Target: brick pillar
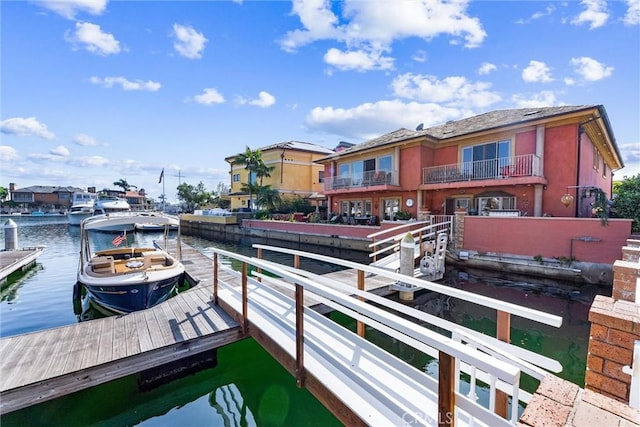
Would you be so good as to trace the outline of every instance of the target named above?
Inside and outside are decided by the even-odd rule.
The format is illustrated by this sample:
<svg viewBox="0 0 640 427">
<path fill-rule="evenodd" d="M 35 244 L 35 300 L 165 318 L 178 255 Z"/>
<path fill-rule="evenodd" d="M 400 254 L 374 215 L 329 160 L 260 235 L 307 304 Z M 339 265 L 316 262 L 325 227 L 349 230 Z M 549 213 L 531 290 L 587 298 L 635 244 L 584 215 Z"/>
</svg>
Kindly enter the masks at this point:
<svg viewBox="0 0 640 427">
<path fill-rule="evenodd" d="M 631 376 L 622 371 L 623 366 L 632 366 L 633 348 L 636 340 L 640 340 L 640 306 L 635 302 L 637 281 L 639 280 L 640 262 L 616 261 L 613 266 L 614 278 L 612 297 L 596 296 L 589 313 L 589 319 L 592 324 L 590 334 L 585 381 L 585 388 L 595 391 L 623 402 L 628 403 L 631 383 Z"/>
<path fill-rule="evenodd" d="M 455 211 L 454 226 L 454 249 L 462 249 L 464 242 L 464 229 L 465 217 L 467 213 L 465 209 L 460 209 Z"/>
</svg>

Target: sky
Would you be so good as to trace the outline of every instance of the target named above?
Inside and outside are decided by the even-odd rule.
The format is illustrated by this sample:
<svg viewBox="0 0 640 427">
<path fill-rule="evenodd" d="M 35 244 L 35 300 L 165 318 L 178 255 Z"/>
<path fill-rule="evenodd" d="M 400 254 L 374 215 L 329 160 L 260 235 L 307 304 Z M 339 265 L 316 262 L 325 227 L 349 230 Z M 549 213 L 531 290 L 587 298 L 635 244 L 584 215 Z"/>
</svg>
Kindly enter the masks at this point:
<svg viewBox="0 0 640 427">
<path fill-rule="evenodd" d="M 0 9 L 0 186 L 16 183 L 18 188 L 40 185 L 111 188 L 122 178 L 157 200 L 163 192 L 173 202 L 178 184 L 203 185 L 214 192 L 220 182 L 230 184 L 229 165 L 223 158 L 245 151 L 295 139 L 334 149 L 340 141 L 359 143 L 402 128 L 413 129 L 422 122 L 425 128 L 494 110 L 524 107 L 603 104 L 626 167 L 614 173 L 614 179 L 640 174 L 640 0 L 496 1 L 379 0 L 213 1 L 1 0 Z"/>
</svg>

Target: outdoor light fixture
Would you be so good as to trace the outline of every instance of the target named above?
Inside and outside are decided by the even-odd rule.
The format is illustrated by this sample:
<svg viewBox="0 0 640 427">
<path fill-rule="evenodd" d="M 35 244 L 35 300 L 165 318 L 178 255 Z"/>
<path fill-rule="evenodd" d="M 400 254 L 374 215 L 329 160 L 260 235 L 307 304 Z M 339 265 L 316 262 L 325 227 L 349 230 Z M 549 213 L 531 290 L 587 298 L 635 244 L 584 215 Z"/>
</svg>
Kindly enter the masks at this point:
<svg viewBox="0 0 640 427">
<path fill-rule="evenodd" d="M 562 204 L 566 207 L 567 207 L 573 202 L 574 198 L 571 194 L 567 193 L 563 195 L 560 200 Z"/>
</svg>

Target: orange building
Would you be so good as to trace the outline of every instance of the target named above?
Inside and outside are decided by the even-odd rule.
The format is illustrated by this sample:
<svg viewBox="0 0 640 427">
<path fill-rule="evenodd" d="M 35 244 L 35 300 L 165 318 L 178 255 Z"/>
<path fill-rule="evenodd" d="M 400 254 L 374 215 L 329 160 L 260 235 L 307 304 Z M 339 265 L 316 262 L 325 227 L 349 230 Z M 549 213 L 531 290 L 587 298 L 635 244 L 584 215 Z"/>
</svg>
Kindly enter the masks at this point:
<svg viewBox="0 0 640 427">
<path fill-rule="evenodd" d="M 552 107 L 499 110 L 425 129 L 420 126 L 415 130 L 401 129 L 317 160 L 324 165 L 325 174 L 324 193 L 328 198 L 329 210 L 335 213 L 358 217 L 375 216 L 381 219 L 394 219 L 399 211 L 405 211 L 418 219 L 423 214 L 453 214 L 456 209 L 466 209 L 470 215 L 492 214 L 526 216 L 590 217 L 596 192 L 601 189 L 610 198 L 614 171 L 624 167 L 604 106 L 599 105 Z"/>
</svg>

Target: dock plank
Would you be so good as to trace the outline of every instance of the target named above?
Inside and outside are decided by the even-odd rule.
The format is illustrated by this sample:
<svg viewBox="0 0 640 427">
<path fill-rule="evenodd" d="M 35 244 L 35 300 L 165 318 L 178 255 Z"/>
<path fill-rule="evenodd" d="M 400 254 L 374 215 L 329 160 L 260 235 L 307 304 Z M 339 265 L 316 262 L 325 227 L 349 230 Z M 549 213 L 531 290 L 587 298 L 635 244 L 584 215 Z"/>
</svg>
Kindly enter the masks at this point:
<svg viewBox="0 0 640 427">
<path fill-rule="evenodd" d="M 126 355 L 129 356 L 139 353 L 141 349 L 136 320 L 134 316 L 136 313 L 130 313 L 123 316 L 125 323 L 125 337 Z"/>
<path fill-rule="evenodd" d="M 112 344 L 113 354 L 112 353 L 113 360 L 117 360 L 123 358 L 127 356 L 126 331 L 125 326 L 125 322 L 122 316 L 118 316 L 114 322 L 114 327 Z"/>
<path fill-rule="evenodd" d="M 100 337 L 98 346 L 98 350 L 97 357 L 95 361 L 96 364 L 100 364 L 108 362 L 112 360 L 114 347 L 113 344 L 114 327 L 115 319 L 114 317 L 109 317 L 102 320 L 102 325 Z"/>
<path fill-rule="evenodd" d="M 154 347 L 152 342 L 150 329 L 154 326 L 153 325 L 149 325 L 144 311 L 141 311 L 133 313 L 135 321 L 138 338 L 141 352 L 146 352 L 153 349 Z"/>
</svg>

